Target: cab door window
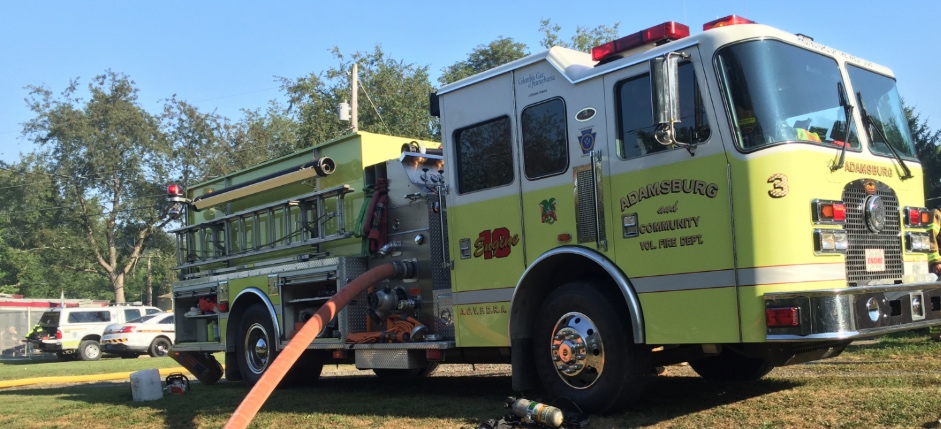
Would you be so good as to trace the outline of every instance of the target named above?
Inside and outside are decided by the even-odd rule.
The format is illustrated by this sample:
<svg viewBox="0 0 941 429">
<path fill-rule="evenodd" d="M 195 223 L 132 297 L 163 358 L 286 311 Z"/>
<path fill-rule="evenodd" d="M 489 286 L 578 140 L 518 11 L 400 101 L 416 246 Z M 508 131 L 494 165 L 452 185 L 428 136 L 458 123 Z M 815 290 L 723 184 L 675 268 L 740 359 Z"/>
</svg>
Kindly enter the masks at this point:
<svg viewBox="0 0 941 429">
<path fill-rule="evenodd" d="M 677 148 L 675 146 L 659 144 L 654 137 L 655 127 L 653 116 L 651 81 L 649 72 L 625 80 L 618 83 L 615 90 L 618 109 L 618 155 L 624 160 Z M 688 61 L 679 65 L 680 90 L 679 94 L 681 121 L 676 124 L 676 140 L 682 142 L 701 143 L 708 139 L 709 129 L 699 89 L 696 80 L 693 64 Z"/>
<path fill-rule="evenodd" d="M 566 145 L 566 134 L 565 105 L 562 99 L 557 98 L 526 107 L 522 112 L 520 123 L 522 134 L 523 157 L 524 171 L 528 179 L 536 179 L 562 173 L 568 168 L 568 153 Z"/>
<path fill-rule="evenodd" d="M 458 192 L 463 194 L 510 184 L 514 179 L 511 142 L 510 117 L 505 116 L 459 129 L 454 134 L 457 164 L 457 172 Z"/>
</svg>

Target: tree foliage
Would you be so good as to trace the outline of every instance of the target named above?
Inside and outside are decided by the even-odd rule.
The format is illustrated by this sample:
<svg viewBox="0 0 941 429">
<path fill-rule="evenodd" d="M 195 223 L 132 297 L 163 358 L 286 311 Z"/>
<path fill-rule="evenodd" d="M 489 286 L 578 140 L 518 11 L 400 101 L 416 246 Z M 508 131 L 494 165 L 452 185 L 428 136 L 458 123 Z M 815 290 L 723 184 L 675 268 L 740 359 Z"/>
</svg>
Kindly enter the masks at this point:
<svg viewBox="0 0 941 429">
<path fill-rule="evenodd" d="M 600 25 L 593 28 L 589 27 L 577 26 L 575 33 L 568 41 L 564 41 L 559 34 L 561 30 L 560 26 L 552 23 L 550 19 L 543 19 L 538 30 L 543 33 L 544 37 L 541 44 L 546 49 L 556 46 L 560 46 L 584 52 L 590 52 L 591 48 L 598 45 L 617 39 L 619 30 L 620 22 L 616 22 L 613 26 Z"/>
<path fill-rule="evenodd" d="M 137 262 L 149 239 L 166 221 L 162 199 L 167 176 L 167 161 L 170 150 L 166 137 L 160 132 L 158 120 L 141 108 L 137 101 L 137 89 L 128 76 L 110 71 L 93 78 L 87 89 L 90 96 L 88 102 L 78 97 L 78 80 L 74 80 L 58 97 L 45 87 L 30 87 L 29 106 L 36 116 L 25 124 L 24 134 L 39 146 L 35 168 L 46 168 L 50 189 L 50 198 L 58 209 L 63 224 L 72 226 L 81 232 L 82 241 L 72 243 L 75 254 L 82 256 L 80 265 L 71 268 L 76 271 L 95 272 L 107 279 L 113 289 L 115 302 L 125 302 L 124 279 Z"/>
<path fill-rule="evenodd" d="M 941 141 L 941 130 L 931 130 L 928 125 L 927 120 L 923 119 L 920 114 L 916 112 L 914 108 L 906 105 L 904 109 L 911 134 L 914 141 L 917 155 L 922 164 L 924 175 L 925 196 L 928 207 L 941 206 L 941 149 L 939 145 Z"/>
<path fill-rule="evenodd" d="M 436 134 L 437 125 L 428 114 L 428 95 L 432 90 L 426 66 L 419 66 L 390 58 L 377 45 L 371 53 L 356 52 L 348 57 L 335 47 L 332 54 L 339 64 L 318 74 L 313 73 L 293 79 L 281 78 L 282 88 L 289 100 L 288 111 L 293 113 L 299 125 L 297 147 L 305 147 L 333 139 L 350 131 L 350 123 L 338 120 L 337 106 L 342 102 L 351 100 L 351 70 L 353 62 L 358 65 L 359 85 L 359 130 L 423 139 L 432 139 Z"/>
<path fill-rule="evenodd" d="M 443 69 L 442 74 L 439 78 L 439 83 L 444 85 L 499 66 L 510 62 L 528 55 L 528 50 L 525 44 L 516 42 L 511 38 L 506 38 L 501 36 L 488 44 L 481 44 L 470 52 L 467 59 L 456 63 Z"/>
</svg>

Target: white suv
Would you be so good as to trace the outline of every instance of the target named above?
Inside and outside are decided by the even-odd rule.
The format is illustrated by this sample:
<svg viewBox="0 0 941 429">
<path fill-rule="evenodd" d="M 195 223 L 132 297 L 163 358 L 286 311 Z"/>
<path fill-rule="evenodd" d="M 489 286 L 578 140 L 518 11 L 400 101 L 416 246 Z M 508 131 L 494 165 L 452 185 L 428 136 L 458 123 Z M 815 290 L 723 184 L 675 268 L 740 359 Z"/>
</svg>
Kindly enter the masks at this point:
<svg viewBox="0 0 941 429">
<path fill-rule="evenodd" d="M 126 322 L 144 315 L 163 312 L 159 308 L 139 305 L 117 305 L 104 307 L 82 307 L 58 308 L 45 312 L 29 336 L 33 348 L 45 352 L 53 352 L 62 360 L 80 359 L 85 361 L 98 360 L 101 356 L 100 341 L 106 327 L 111 324 Z"/>
</svg>

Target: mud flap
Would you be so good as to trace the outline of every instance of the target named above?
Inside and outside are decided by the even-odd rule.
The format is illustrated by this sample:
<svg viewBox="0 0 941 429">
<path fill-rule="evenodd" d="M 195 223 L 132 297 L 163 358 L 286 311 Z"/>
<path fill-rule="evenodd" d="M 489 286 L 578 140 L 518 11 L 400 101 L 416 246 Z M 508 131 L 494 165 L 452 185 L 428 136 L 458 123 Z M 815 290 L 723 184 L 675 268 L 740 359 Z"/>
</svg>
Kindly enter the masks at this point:
<svg viewBox="0 0 941 429">
<path fill-rule="evenodd" d="M 170 355 L 175 361 L 185 368 L 197 378 L 202 384 L 209 385 L 216 383 L 223 375 L 223 368 L 211 354 L 204 352 L 171 352 Z"/>
</svg>

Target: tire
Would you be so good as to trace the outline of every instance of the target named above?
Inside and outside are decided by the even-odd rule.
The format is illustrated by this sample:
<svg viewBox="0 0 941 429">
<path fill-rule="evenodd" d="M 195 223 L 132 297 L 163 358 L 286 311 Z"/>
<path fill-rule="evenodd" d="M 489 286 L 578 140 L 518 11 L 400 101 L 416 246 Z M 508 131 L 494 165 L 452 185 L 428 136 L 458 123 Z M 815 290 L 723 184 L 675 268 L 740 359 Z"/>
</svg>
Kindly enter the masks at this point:
<svg viewBox="0 0 941 429">
<path fill-rule="evenodd" d="M 84 340 L 80 342 L 77 352 L 79 357 L 83 361 L 96 361 L 100 359 L 102 354 L 99 343 L 94 340 Z"/>
<path fill-rule="evenodd" d="M 774 369 L 774 365 L 769 364 L 765 358 L 748 358 L 728 347 L 723 347 L 722 351 L 717 355 L 689 362 L 690 367 L 704 379 L 719 381 L 753 381 L 759 379 Z"/>
<path fill-rule="evenodd" d="M 427 377 L 433 375 L 436 371 L 438 367 L 438 362 L 427 362 L 426 366 L 420 368 L 408 369 L 386 369 L 374 368 L 373 371 L 377 377 L 392 380 L 403 380 Z"/>
<path fill-rule="evenodd" d="M 263 304 L 257 303 L 250 306 L 242 317 L 238 327 L 236 346 L 236 356 L 239 370 L 243 380 L 251 386 L 257 383 L 266 370 L 276 357 L 277 351 L 274 345 L 275 334 L 272 321 L 266 308 Z"/>
<path fill-rule="evenodd" d="M 161 357 L 166 356 L 169 352 L 171 346 L 171 342 L 166 338 L 158 337 L 152 343 L 149 348 L 148 352 L 151 357 Z"/>
<path fill-rule="evenodd" d="M 308 387 L 316 385 L 322 373 L 324 359 L 314 350 L 306 350 L 287 373 L 284 379 L 279 383 L 279 387 Z"/>
<path fill-rule="evenodd" d="M 566 284 L 553 292 L 545 301 L 535 323 L 533 344 L 536 370 L 548 394 L 554 399 L 565 397 L 575 402 L 586 413 L 605 413 L 625 406 L 637 400 L 651 375 L 650 352 L 642 345 L 634 344 L 629 323 L 626 317 L 620 318 L 618 308 L 612 304 L 618 301 L 600 292 L 589 281 L 575 281 Z"/>
</svg>

